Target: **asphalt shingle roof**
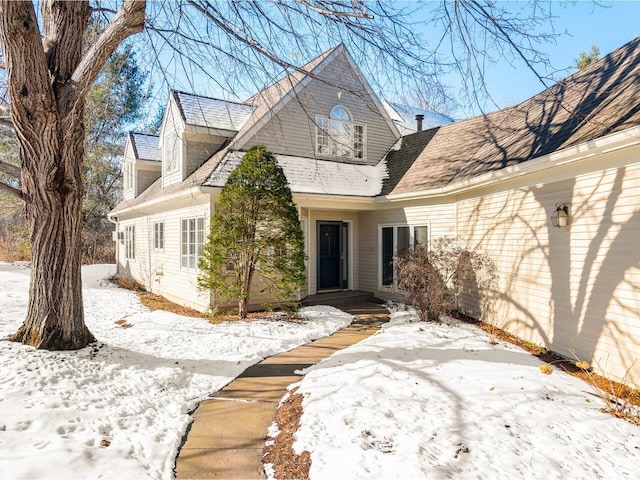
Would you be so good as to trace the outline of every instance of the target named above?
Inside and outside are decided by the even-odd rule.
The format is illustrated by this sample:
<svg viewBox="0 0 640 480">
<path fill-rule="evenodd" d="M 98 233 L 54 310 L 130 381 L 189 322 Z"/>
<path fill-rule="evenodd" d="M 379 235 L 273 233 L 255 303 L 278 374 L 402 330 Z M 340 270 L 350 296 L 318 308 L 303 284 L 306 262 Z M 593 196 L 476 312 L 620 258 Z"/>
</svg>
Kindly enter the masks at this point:
<svg viewBox="0 0 640 480">
<path fill-rule="evenodd" d="M 632 127 L 640 125 L 640 36 L 590 66 L 564 79 L 537 95 L 513 107 L 484 115 L 442 126 L 437 129 L 406 136 L 396 148 L 391 150 L 386 158 L 389 175 L 383 188 L 383 194 L 416 192 L 444 186 L 516 164 Z M 423 149 L 417 153 L 419 143 L 424 143 Z"/>
<path fill-rule="evenodd" d="M 177 102 L 184 120 L 187 124 L 237 132 L 241 129 L 255 108 L 249 104 L 233 102 L 200 96 L 177 91 L 172 91 Z"/>
<path fill-rule="evenodd" d="M 383 161 L 374 166 L 366 165 L 349 164 L 325 160 L 276 154 L 275 158 L 283 170 L 293 193 L 305 193 L 373 197 L 380 193 L 382 186 L 382 182 L 387 173 Z M 212 173 L 204 185 L 220 187 L 224 186 L 230 173 L 239 165 L 245 152 L 237 151 L 228 154 Z"/>
<path fill-rule="evenodd" d="M 161 162 L 162 160 L 161 150 L 159 146 L 159 137 L 155 135 L 150 135 L 131 132 L 129 135 L 136 159 Z"/>
</svg>

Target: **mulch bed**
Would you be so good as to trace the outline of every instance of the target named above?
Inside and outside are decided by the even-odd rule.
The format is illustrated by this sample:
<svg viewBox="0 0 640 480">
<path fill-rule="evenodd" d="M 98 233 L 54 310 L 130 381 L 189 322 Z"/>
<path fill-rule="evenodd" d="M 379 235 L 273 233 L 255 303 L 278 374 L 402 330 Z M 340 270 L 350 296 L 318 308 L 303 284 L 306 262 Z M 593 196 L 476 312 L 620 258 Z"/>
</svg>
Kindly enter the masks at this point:
<svg viewBox="0 0 640 480">
<path fill-rule="evenodd" d="M 300 425 L 300 419 L 303 411 L 302 404 L 303 396 L 296 393 L 297 389 L 293 389 L 286 400 L 282 403 L 276 412 L 274 420 L 281 432 L 273 439 L 273 443 L 265 447 L 264 452 L 263 463 L 269 463 L 273 464 L 276 478 L 280 480 L 297 479 L 308 479 L 311 461 L 309 452 L 303 452 L 300 456 L 293 451 L 294 436 Z"/>
<path fill-rule="evenodd" d="M 311 464 L 310 453 L 304 452 L 298 456 L 293 450 L 294 436 L 299 427 L 302 414 L 302 395 L 295 393 L 297 389 L 294 389 L 276 412 L 275 420 L 280 432 L 273 440 L 273 444 L 265 447 L 263 462 L 273 464 L 276 478 L 280 480 L 301 479 L 308 479 Z M 535 344 L 523 340 L 495 326 L 480 322 L 472 322 L 498 340 L 516 345 L 524 350 L 537 357 L 542 361 L 551 364 L 597 388 L 607 391 L 617 391 L 626 393 L 625 398 L 630 403 L 640 406 L 640 394 L 636 391 L 589 371 L 585 371 L 576 366 L 575 362 Z M 468 321 L 472 320 L 456 314 L 456 317 Z M 626 418 L 630 423 L 635 423 L 634 419 Z"/>
</svg>

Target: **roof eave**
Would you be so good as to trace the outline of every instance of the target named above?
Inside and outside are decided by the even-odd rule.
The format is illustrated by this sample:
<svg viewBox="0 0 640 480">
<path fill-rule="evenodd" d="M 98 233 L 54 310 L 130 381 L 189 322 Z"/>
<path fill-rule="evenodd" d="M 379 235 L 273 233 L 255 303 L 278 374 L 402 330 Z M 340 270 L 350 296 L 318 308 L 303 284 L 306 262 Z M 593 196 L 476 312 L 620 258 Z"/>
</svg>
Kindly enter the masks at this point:
<svg viewBox="0 0 640 480">
<path fill-rule="evenodd" d="M 177 191 L 167 195 L 163 195 L 138 203 L 117 210 L 113 210 L 107 214 L 107 217 L 111 222 L 113 217 L 119 217 L 128 213 L 134 212 L 137 214 L 144 214 L 144 209 L 150 209 L 158 205 L 165 203 L 173 202 L 184 197 L 191 197 L 203 193 L 207 193 L 202 186 L 196 186 L 198 185 Z"/>
<path fill-rule="evenodd" d="M 608 153 L 635 146 L 640 144 L 640 125 L 628 129 L 591 140 L 499 170 L 487 173 L 442 187 L 403 193 L 376 196 L 376 203 L 390 202 L 443 197 L 462 193 L 494 184 L 507 181 L 522 176 L 540 172 L 555 167 L 567 165 L 591 158 L 596 155 Z"/>
</svg>

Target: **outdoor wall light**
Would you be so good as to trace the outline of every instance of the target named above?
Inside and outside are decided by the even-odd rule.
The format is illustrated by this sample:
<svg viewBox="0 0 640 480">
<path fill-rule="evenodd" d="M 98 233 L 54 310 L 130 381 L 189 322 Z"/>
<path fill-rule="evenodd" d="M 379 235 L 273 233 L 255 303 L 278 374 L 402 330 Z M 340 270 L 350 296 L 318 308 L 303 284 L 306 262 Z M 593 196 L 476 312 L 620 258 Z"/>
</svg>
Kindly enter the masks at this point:
<svg viewBox="0 0 640 480">
<path fill-rule="evenodd" d="M 556 207 L 555 211 L 551 214 L 551 218 L 552 226 L 559 228 L 567 227 L 569 222 L 569 209 L 568 205 L 559 202 L 556 203 Z"/>
</svg>

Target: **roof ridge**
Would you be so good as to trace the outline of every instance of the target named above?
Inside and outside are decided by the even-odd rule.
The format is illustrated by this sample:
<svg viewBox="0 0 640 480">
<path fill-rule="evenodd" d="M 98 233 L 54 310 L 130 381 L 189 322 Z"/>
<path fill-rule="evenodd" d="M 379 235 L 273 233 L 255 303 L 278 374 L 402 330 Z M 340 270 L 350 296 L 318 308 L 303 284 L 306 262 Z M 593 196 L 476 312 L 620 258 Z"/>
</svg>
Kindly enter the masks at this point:
<svg viewBox="0 0 640 480">
<path fill-rule="evenodd" d="M 293 70 L 274 81 L 255 93 L 244 102 L 248 102 L 257 97 L 262 93 L 282 82 L 286 79 L 296 74 L 300 74 L 307 76 L 324 61 L 323 60 L 329 56 L 340 47 L 345 48 L 342 42 L 331 47 L 313 58 L 300 67 L 297 67 L 291 64 L 290 66 Z M 291 88 L 295 86 L 294 82 L 288 82 L 292 85 Z M 314 66 L 314 62 L 317 62 Z"/>
<path fill-rule="evenodd" d="M 226 103 L 230 103 L 249 107 L 253 105 L 237 100 L 228 100 L 210 96 L 197 94 L 175 89 L 171 89 L 171 93 L 172 92 L 176 94 L 180 94 L 203 99 L 212 100 L 218 101 Z"/>
<path fill-rule="evenodd" d="M 436 134 L 419 152 L 403 150 L 389 152 L 404 170 L 391 190 L 397 193 L 425 190 L 449 185 L 481 174 L 506 168 L 610 134 L 640 125 L 640 81 L 640 37 L 636 37 L 587 67 L 559 80 L 553 85 L 515 105 L 440 126 Z M 411 136 L 417 140 L 423 137 Z"/>
<path fill-rule="evenodd" d="M 137 135 L 150 137 L 154 137 L 159 138 L 159 135 L 155 134 L 150 134 L 139 132 L 134 131 L 130 130 L 128 133 L 130 134 L 128 135 Z"/>
<path fill-rule="evenodd" d="M 139 158 L 137 147 L 134 136 L 135 134 L 134 132 L 130 131 L 129 130 L 128 135 L 129 139 L 133 149 L 134 157 L 135 159 Z"/>
</svg>

